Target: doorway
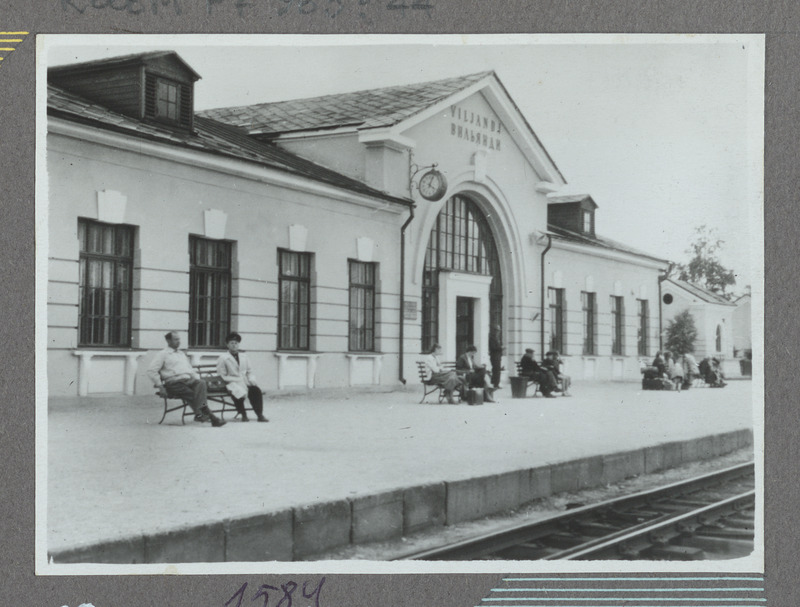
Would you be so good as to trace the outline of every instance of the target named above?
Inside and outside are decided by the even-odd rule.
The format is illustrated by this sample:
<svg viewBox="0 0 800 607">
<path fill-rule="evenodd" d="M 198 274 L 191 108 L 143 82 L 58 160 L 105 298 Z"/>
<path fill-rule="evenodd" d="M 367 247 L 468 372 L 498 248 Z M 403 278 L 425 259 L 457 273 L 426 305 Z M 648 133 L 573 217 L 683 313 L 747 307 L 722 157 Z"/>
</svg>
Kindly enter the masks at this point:
<svg viewBox="0 0 800 607">
<path fill-rule="evenodd" d="M 468 346 L 474 344 L 474 327 L 475 323 L 474 312 L 474 299 L 469 297 L 459 297 L 456 297 L 456 357 L 465 353 Z"/>
</svg>

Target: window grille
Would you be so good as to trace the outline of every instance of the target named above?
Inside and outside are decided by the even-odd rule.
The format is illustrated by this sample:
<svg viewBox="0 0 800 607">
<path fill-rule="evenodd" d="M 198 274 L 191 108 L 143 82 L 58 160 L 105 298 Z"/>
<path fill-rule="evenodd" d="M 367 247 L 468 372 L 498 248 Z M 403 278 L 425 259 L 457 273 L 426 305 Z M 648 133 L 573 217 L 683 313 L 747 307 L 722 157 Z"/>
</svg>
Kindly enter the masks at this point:
<svg viewBox="0 0 800 607">
<path fill-rule="evenodd" d="M 310 346 L 310 294 L 311 272 L 311 254 L 279 250 L 279 291 L 278 348 L 284 350 L 308 350 Z"/>
<path fill-rule="evenodd" d="M 190 258 L 189 346 L 194 347 L 221 347 L 230 329 L 231 291 L 231 261 L 232 243 L 228 241 L 207 239 L 190 235 L 189 242 Z"/>
<path fill-rule="evenodd" d="M 131 347 L 132 276 L 134 235 L 134 226 L 108 224 L 86 219 L 79 219 L 78 226 L 79 249 L 79 346 L 104 346 Z"/>
</svg>

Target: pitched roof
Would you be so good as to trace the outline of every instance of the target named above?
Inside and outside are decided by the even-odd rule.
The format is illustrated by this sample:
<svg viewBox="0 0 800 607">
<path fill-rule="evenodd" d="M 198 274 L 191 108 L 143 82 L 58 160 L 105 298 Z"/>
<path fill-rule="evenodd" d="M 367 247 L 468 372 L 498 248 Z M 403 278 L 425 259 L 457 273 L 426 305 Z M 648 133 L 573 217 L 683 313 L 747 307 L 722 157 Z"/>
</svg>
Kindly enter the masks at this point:
<svg viewBox="0 0 800 607">
<path fill-rule="evenodd" d="M 357 127 L 366 128 L 391 126 L 420 112 L 453 94 L 489 76 L 497 77 L 492 70 L 468 75 L 434 81 L 307 98 L 234 107 L 212 109 L 198 112 L 199 115 L 244 128 L 250 135 L 265 134 L 274 134 L 345 127 Z"/>
<path fill-rule="evenodd" d="M 549 194 L 547 197 L 547 204 L 554 204 L 571 203 L 587 201 L 591 202 L 595 209 L 599 207 L 590 194 Z"/>
<path fill-rule="evenodd" d="M 95 70 L 104 70 L 133 65 L 141 65 L 159 59 L 168 57 L 178 62 L 197 80 L 201 79 L 200 75 L 195 71 L 174 51 L 150 51 L 152 52 L 136 53 L 84 62 L 52 67 L 48 69 L 48 77 L 59 77 L 74 73 L 83 73 Z"/>
<path fill-rule="evenodd" d="M 548 231 L 558 239 L 565 241 L 612 250 L 649 259 L 653 261 L 660 262 L 667 265 L 669 261 L 649 254 L 614 240 L 599 236 L 593 236 L 586 234 L 580 234 L 552 224 L 548 224 Z"/>
<path fill-rule="evenodd" d="M 689 282 L 673 278 L 669 278 L 668 281 L 682 288 L 698 298 L 708 303 L 734 306 L 736 305 L 723 297 L 704 288 Z"/>
<path fill-rule="evenodd" d="M 123 133 L 130 136 L 179 147 L 236 158 L 310 179 L 383 200 L 408 206 L 414 204 L 411 200 L 393 196 L 372 188 L 361 182 L 316 164 L 272 144 L 254 140 L 241 129 L 220 123 L 206 118 L 196 117 L 193 132 L 183 131 L 140 120 L 120 114 L 55 86 L 48 85 L 48 114 L 100 128 Z"/>
</svg>

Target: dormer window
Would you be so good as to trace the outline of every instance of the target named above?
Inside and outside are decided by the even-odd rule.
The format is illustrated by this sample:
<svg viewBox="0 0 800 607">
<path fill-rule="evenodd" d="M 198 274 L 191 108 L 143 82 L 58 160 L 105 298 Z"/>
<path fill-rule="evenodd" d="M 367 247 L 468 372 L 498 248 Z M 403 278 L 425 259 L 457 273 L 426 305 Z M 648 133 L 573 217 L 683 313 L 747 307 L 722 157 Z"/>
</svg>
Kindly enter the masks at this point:
<svg viewBox="0 0 800 607">
<path fill-rule="evenodd" d="M 114 111 L 139 120 L 155 122 L 170 129 L 191 132 L 193 125 L 193 87 L 200 76 L 173 51 L 156 51 L 53 68 L 48 71 L 49 82 Z"/>
<path fill-rule="evenodd" d="M 591 237 L 595 237 L 595 212 L 597 205 L 589 195 L 583 194 L 569 194 L 565 195 L 552 195 L 548 196 L 547 220 L 549 225 L 562 228 L 578 234 L 582 234 Z"/>
<path fill-rule="evenodd" d="M 584 209 L 583 212 L 583 232 L 589 234 L 593 233 L 592 226 L 592 211 Z"/>
<path fill-rule="evenodd" d="M 180 86 L 176 83 L 161 78 L 157 78 L 156 83 L 156 91 L 155 118 L 176 123 L 180 121 Z"/>
</svg>

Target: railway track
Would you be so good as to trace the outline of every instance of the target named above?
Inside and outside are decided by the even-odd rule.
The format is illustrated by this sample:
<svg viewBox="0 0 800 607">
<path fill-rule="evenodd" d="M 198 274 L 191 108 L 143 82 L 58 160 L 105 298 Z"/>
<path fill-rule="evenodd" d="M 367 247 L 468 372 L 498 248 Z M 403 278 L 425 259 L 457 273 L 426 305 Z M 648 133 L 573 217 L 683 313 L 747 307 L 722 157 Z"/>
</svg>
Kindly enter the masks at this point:
<svg viewBox="0 0 800 607">
<path fill-rule="evenodd" d="M 754 534 L 755 486 L 754 464 L 750 462 L 677 483 L 592 505 L 575 508 L 564 513 L 531 523 L 518 524 L 506 529 L 444 546 L 404 555 L 400 559 L 437 560 L 694 560 L 736 558 L 747 555 L 753 550 Z"/>
</svg>

